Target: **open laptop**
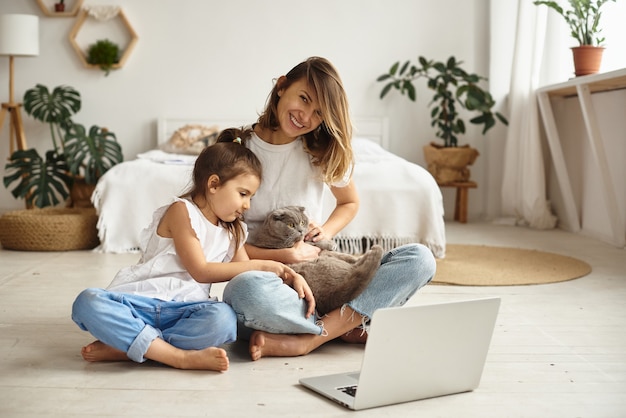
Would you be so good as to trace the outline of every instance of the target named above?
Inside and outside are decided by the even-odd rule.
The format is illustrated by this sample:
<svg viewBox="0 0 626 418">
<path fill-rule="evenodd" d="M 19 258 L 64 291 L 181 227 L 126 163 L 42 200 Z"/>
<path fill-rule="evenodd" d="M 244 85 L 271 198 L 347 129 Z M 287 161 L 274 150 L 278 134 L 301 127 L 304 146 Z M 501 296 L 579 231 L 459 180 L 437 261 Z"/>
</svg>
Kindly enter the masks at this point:
<svg viewBox="0 0 626 418">
<path fill-rule="evenodd" d="M 375 311 L 371 323 L 360 372 L 344 373 L 299 379 L 300 384 L 353 410 L 357 410 L 470 391 L 478 387 L 492 336 L 500 303 L 500 297 L 428 305 L 387 308 Z"/>
</svg>

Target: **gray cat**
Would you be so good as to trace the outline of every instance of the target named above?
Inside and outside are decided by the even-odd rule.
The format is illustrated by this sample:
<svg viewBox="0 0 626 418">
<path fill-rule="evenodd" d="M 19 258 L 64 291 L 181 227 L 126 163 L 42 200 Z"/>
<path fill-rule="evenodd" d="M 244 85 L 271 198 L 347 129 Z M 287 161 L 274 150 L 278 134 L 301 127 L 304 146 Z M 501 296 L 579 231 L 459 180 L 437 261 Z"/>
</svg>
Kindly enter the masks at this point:
<svg viewBox="0 0 626 418">
<path fill-rule="evenodd" d="M 320 315 L 328 313 L 358 296 L 368 286 L 379 266 L 383 252 L 382 247 L 375 245 L 364 255 L 358 256 L 333 251 L 335 244 L 332 240 L 323 240 L 316 243 L 310 242 L 322 249 L 317 259 L 290 265 L 295 271 L 303 276 L 309 285 L 315 297 L 317 310 Z M 263 248 L 291 248 L 295 243 L 304 239 L 309 223 L 304 207 L 296 206 L 287 206 L 270 212 L 261 226 L 249 237 L 247 242 L 252 245 Z"/>
</svg>

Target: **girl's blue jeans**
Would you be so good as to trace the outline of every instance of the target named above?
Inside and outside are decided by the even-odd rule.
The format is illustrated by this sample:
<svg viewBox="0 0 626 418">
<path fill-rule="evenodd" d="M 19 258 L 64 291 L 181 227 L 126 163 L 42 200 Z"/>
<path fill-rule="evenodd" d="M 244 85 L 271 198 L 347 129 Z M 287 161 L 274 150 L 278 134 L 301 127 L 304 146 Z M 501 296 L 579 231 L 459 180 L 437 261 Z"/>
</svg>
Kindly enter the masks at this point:
<svg viewBox="0 0 626 418">
<path fill-rule="evenodd" d="M 72 319 L 82 329 L 88 331 L 97 339 L 105 344 L 125 352 L 130 359 L 137 362 L 145 362 L 144 356 L 153 340 L 159 338 L 178 348 L 189 350 L 222 345 L 236 340 L 237 321 L 234 311 L 226 303 L 209 300 L 200 302 L 184 302 L 166 301 L 137 295 L 114 292 L 96 288 L 89 288 L 80 293 L 73 304 Z"/>
<path fill-rule="evenodd" d="M 291 334 L 306 333 L 322 335 L 324 331 L 322 320 L 314 315 L 307 319 L 305 315 L 307 303 L 304 299 L 300 299 L 297 294 L 291 287 L 284 284 L 281 278 L 271 272 L 251 271 L 240 274 L 231 280 L 224 289 L 223 300 L 232 306 L 237 315 L 240 337 L 247 338 L 253 329 L 280 334 Z M 366 289 L 358 296 L 346 305 L 362 315 L 364 324 L 371 318 L 375 310 L 386 307 L 401 306 L 422 287 L 429 283 L 435 274 L 436 262 L 432 252 L 422 244 L 408 244 L 396 248 L 383 255 L 379 269 Z"/>
</svg>

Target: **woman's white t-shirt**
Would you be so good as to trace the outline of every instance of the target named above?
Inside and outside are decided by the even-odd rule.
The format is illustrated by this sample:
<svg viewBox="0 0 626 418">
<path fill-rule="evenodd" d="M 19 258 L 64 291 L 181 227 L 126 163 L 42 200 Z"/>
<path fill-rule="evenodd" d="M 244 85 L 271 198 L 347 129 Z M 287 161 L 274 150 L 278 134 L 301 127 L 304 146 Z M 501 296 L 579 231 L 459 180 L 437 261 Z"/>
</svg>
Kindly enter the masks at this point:
<svg viewBox="0 0 626 418">
<path fill-rule="evenodd" d="M 315 222 L 322 223 L 322 206 L 324 187 L 320 168 L 312 164 L 311 155 L 305 152 L 303 141 L 299 138 L 291 143 L 280 145 L 269 144 L 253 133 L 247 145 L 261 161 L 263 169 L 263 176 L 261 184 L 251 201 L 251 208 L 244 214 L 250 233 L 262 223 L 268 213 L 275 209 L 286 206 L 295 205 L 305 207 L 307 216 Z M 340 184 L 334 184 L 338 187 L 346 186 L 349 181 L 349 176 Z"/>
<path fill-rule="evenodd" d="M 170 205 L 166 205 L 156 210 L 150 226 L 142 231 L 141 240 L 142 256 L 137 264 L 123 269 L 119 271 L 107 289 L 111 291 L 140 295 L 168 301 L 182 301 L 186 302 L 205 301 L 209 299 L 210 283 L 200 283 L 194 280 L 182 264 L 180 259 L 175 250 L 173 239 L 159 236 L 157 230 L 160 221 Z M 234 257 L 236 250 L 234 241 L 227 230 L 221 226 L 212 224 L 192 201 L 175 197 L 174 201 L 181 201 L 185 203 L 193 230 L 199 240 L 207 262 L 228 262 Z M 244 223 L 244 234 L 247 229 Z"/>
<path fill-rule="evenodd" d="M 309 217 L 313 220 L 319 221 L 321 216 L 321 206 L 324 183 L 320 179 L 320 169 L 312 164 L 310 155 L 304 151 L 302 140 L 298 139 L 290 143 L 282 145 L 274 145 L 261 140 L 255 133 L 247 143 L 248 148 L 252 150 L 262 163 L 263 171 L 262 183 L 251 201 L 251 207 L 244 215 L 251 234 L 256 227 L 262 223 L 268 213 L 277 208 L 292 205 L 304 206 Z"/>
</svg>

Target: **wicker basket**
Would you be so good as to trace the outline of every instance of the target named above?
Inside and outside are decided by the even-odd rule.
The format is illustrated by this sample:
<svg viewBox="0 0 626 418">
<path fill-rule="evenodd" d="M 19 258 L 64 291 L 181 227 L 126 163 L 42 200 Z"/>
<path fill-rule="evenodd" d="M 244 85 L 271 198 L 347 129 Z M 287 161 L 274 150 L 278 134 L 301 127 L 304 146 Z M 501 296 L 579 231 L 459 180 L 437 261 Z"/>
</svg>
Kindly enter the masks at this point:
<svg viewBox="0 0 626 418">
<path fill-rule="evenodd" d="M 0 242 L 4 249 L 31 251 L 58 251 L 91 249 L 99 244 L 97 233 L 97 216 L 94 208 L 44 208 L 38 209 L 19 210 L 8 212 L 0 217 Z"/>
</svg>

